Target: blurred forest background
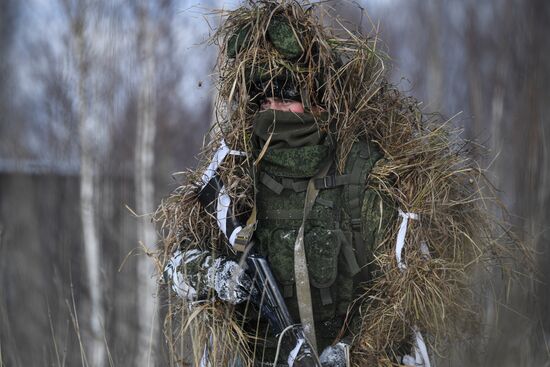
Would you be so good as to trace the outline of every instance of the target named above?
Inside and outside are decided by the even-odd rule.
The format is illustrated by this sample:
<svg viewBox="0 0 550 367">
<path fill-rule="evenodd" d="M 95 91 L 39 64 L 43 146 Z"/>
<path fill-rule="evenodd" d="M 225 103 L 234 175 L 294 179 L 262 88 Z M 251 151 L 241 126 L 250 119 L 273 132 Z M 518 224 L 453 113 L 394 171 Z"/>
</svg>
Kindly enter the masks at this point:
<svg viewBox="0 0 550 367">
<path fill-rule="evenodd" d="M 210 123 L 216 48 L 202 44 L 218 20 L 207 9 L 236 6 L 237 1 L 119 0 L 3 0 L 0 15 L 0 366 L 170 366 L 161 333 L 164 308 L 156 294 L 153 263 L 143 254 L 155 245 L 156 235 L 148 217 L 132 215 L 148 213 L 177 185 L 177 176 L 170 175 L 196 164 L 195 157 Z M 487 298 L 483 338 L 474 342 L 478 353 L 462 348 L 450 352 L 443 366 L 550 366 L 550 236 L 548 224 L 550 205 L 550 3 L 546 0 L 359 0 L 351 2 L 336 1 L 330 4 L 355 27 L 367 32 L 376 24 L 394 63 L 388 75 L 401 89 L 423 101 L 425 111 L 439 111 L 465 130 L 462 137 L 479 141 L 491 150 L 478 159 L 500 191 L 519 233 L 536 252 L 539 282 L 529 282 L 510 288 L 503 285 L 487 291 L 496 296 Z M 500 307 L 495 299 L 501 299 L 509 295 L 510 304 Z"/>
</svg>

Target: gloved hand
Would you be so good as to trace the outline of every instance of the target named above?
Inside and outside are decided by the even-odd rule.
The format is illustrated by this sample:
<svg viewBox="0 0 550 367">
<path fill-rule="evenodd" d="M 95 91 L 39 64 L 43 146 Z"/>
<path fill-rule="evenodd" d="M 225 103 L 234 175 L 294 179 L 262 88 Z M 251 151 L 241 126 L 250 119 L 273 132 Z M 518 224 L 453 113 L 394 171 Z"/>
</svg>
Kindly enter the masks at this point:
<svg viewBox="0 0 550 367">
<path fill-rule="evenodd" d="M 346 367 L 349 354 L 349 344 L 342 342 L 338 342 L 337 344 L 326 347 L 322 353 L 320 357 L 320 361 L 323 367 Z"/>
<path fill-rule="evenodd" d="M 217 258 L 212 265 L 208 267 L 207 280 L 208 285 L 215 290 L 219 298 L 224 301 L 228 302 L 232 304 L 237 304 L 241 303 L 247 299 L 252 288 L 252 281 L 248 275 L 244 270 L 237 262 L 223 258 Z M 209 256 L 206 261 L 210 261 L 211 257 Z"/>
<path fill-rule="evenodd" d="M 252 287 L 252 282 L 250 278 L 236 262 L 222 257 L 216 258 L 213 262 L 211 256 L 205 251 L 200 251 L 196 249 L 192 249 L 182 253 L 180 250 L 175 251 L 165 268 L 163 275 L 165 282 L 171 285 L 172 290 L 181 298 L 191 301 L 208 297 L 208 288 L 213 288 L 220 299 L 236 305 L 246 300 Z"/>
</svg>

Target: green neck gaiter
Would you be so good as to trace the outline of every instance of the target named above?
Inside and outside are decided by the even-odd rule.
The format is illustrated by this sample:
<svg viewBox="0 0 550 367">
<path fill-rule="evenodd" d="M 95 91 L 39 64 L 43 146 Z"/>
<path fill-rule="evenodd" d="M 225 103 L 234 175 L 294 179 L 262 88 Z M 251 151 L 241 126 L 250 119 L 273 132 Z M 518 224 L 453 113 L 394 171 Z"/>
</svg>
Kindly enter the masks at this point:
<svg viewBox="0 0 550 367">
<path fill-rule="evenodd" d="M 277 149 L 294 148 L 322 144 L 327 134 L 320 130 L 318 126 L 326 124 L 328 113 L 323 113 L 318 116 L 314 116 L 308 113 L 297 113 L 274 110 L 266 110 L 257 113 L 253 120 L 253 144 L 255 149 L 262 149 L 272 133 L 272 136 L 269 145 L 270 148 Z"/>
</svg>

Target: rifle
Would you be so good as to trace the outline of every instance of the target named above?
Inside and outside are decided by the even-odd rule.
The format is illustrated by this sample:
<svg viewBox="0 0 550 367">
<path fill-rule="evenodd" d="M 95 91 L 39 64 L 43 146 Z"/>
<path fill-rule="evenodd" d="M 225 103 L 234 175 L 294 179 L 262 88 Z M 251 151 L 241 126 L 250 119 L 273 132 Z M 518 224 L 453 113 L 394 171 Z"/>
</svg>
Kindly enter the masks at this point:
<svg viewBox="0 0 550 367">
<path fill-rule="evenodd" d="M 266 317 L 271 327 L 275 334 L 279 339 L 279 344 L 284 355 L 288 355 L 287 361 L 289 366 L 294 367 L 321 367 L 318 357 L 316 353 L 307 339 L 302 326 L 293 322 L 267 260 L 263 257 L 253 253 L 246 256 L 247 270 L 254 281 L 254 286 L 257 292 L 251 292 L 251 300 L 259 309 L 262 316 Z M 274 360 L 277 361 L 278 355 Z"/>
<path fill-rule="evenodd" d="M 266 259 L 253 251 L 253 243 L 251 239 L 253 231 L 250 226 L 243 225 L 241 219 L 234 215 L 231 200 L 227 194 L 219 175 L 212 170 L 217 170 L 219 164 L 211 164 L 210 170 L 205 173 L 202 187 L 198 194 L 199 200 L 208 212 L 216 217 L 219 227 L 234 248 L 243 252 L 241 263 L 253 280 L 255 290 L 250 290 L 250 299 L 259 310 L 261 315 L 267 319 L 272 329 L 279 340 L 280 350 L 288 356 L 287 360 L 289 367 L 322 367 L 317 354 L 306 337 L 302 325 L 294 323 L 278 287 L 276 280 Z M 218 162 L 223 159 L 224 155 L 217 158 Z M 244 237 L 240 232 L 247 233 Z M 220 149 L 225 148 L 223 143 Z"/>
</svg>

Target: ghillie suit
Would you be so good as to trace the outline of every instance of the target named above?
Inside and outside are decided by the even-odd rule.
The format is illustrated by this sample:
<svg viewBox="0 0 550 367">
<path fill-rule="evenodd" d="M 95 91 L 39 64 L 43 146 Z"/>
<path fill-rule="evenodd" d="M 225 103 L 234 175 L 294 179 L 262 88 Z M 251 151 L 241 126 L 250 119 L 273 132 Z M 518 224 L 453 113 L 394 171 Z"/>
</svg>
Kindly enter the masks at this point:
<svg viewBox="0 0 550 367">
<path fill-rule="evenodd" d="M 475 324 L 476 309 L 469 276 L 483 262 L 513 257 L 503 241 L 497 241 L 483 204 L 481 171 L 468 156 L 468 146 L 438 117 L 422 113 L 414 99 L 406 97 L 384 79 L 385 59 L 375 38 L 366 38 L 340 25 L 336 31 L 320 23 L 326 9 L 291 1 L 280 2 L 264 0 L 230 11 L 212 39 L 220 46 L 217 118 L 200 167 L 187 173 L 184 184 L 164 201 L 156 214 L 164 235 L 159 259 L 164 269 L 176 252 L 178 261 L 170 265 L 170 280 L 192 277 L 193 287 L 175 289 L 199 299 L 192 302 L 170 302 L 166 337 L 175 348 L 187 331 L 192 335 L 194 362 L 226 367 L 236 360 L 249 367 L 261 360 L 272 362 L 274 346 L 267 327 L 246 302 L 236 306 L 222 300 L 243 296 L 223 293 L 218 273 L 210 269 L 224 269 L 232 278 L 238 271 L 226 259 L 239 260 L 233 246 L 238 227 L 225 223 L 226 218 L 208 214 L 199 198 L 213 170 L 223 183 L 223 194 L 214 205 L 231 206 L 230 217 L 246 219 L 261 252 L 268 258 L 293 315 L 299 315 L 296 295 L 293 250 L 303 218 L 306 187 L 312 181 L 319 193 L 305 224 L 305 243 L 319 350 L 344 338 L 351 344 L 351 363 L 355 366 L 385 366 L 420 363 L 429 365 L 426 348 L 434 350 L 467 331 L 468 324 Z M 258 101 L 266 94 L 286 98 L 299 98 L 307 111 L 304 115 L 275 111 L 258 112 Z M 324 165 L 325 173 L 317 175 Z"/>
</svg>

